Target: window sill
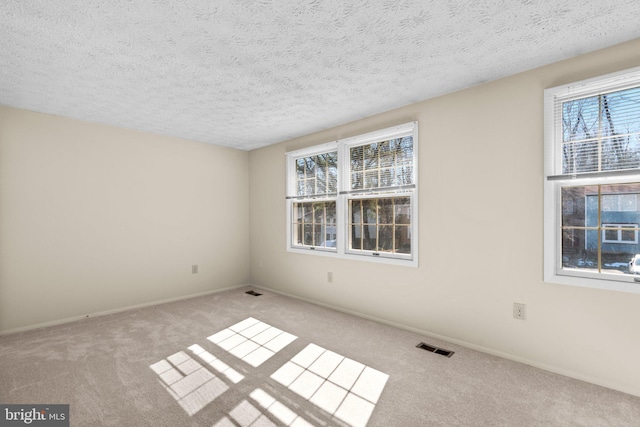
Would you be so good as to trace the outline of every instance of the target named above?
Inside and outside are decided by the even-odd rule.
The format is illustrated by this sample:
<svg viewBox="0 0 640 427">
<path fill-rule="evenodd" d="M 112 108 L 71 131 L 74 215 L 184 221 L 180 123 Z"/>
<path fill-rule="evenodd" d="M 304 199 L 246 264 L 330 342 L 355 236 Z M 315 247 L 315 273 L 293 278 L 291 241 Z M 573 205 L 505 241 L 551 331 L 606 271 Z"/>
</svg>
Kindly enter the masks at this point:
<svg viewBox="0 0 640 427">
<path fill-rule="evenodd" d="M 381 256 L 375 256 L 371 254 L 363 254 L 341 253 L 334 251 L 324 249 L 322 250 L 317 248 L 313 250 L 306 248 L 287 247 L 287 252 L 309 255 L 315 255 L 348 260 L 361 261 L 409 267 L 418 267 L 417 259 L 413 258 L 393 258 Z"/>
<path fill-rule="evenodd" d="M 545 274 L 544 281 L 546 283 L 574 286 L 596 289 L 640 294 L 640 282 L 634 281 L 635 276 L 625 276 L 621 278 L 613 274 L 593 273 L 593 274 L 581 272 L 573 274 L 565 273 L 555 273 Z M 636 277 L 640 281 L 640 275 Z M 623 278 L 626 280 L 621 280 Z"/>
</svg>

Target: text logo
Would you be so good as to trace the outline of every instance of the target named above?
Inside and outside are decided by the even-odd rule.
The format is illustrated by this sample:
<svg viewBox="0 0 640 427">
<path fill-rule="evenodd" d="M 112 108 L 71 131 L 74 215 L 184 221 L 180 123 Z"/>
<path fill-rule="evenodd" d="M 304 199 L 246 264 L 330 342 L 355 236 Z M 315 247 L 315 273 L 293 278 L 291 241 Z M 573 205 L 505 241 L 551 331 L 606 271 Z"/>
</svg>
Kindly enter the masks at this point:
<svg viewBox="0 0 640 427">
<path fill-rule="evenodd" d="M 0 427 L 30 426 L 45 427 L 69 427 L 69 404 L 53 404 L 49 405 L 43 404 L 0 404 Z"/>
</svg>

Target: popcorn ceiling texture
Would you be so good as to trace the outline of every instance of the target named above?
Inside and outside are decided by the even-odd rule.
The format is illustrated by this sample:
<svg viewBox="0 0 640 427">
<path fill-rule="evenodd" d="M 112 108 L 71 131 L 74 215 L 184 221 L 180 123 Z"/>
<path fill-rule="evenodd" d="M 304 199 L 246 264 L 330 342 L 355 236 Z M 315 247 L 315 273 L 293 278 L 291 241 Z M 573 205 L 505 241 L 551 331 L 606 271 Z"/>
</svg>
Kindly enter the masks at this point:
<svg viewBox="0 0 640 427">
<path fill-rule="evenodd" d="M 638 0 L 528 0 L 450 1 L 432 0 L 344 1 L 332 0 L 258 1 L 162 0 L 3 0 L 0 6 L 0 104 L 36 111 L 249 150 L 306 134 L 636 38 L 640 35 Z"/>
</svg>

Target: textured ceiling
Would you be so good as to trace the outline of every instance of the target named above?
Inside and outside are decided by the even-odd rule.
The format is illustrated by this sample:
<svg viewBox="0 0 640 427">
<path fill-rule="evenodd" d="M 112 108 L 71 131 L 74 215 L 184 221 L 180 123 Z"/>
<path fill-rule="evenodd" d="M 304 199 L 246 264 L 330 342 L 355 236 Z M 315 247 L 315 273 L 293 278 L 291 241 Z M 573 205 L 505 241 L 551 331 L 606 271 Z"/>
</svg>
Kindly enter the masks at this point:
<svg viewBox="0 0 640 427">
<path fill-rule="evenodd" d="M 435 0 L 343 1 L 333 0 L 253 1 L 171 0 L 1 0 L 0 5 L 0 104 L 42 112 L 249 150 L 345 123 L 350 121 L 639 37 L 640 2 L 636 0 L 469 0 L 449 1 Z"/>
</svg>

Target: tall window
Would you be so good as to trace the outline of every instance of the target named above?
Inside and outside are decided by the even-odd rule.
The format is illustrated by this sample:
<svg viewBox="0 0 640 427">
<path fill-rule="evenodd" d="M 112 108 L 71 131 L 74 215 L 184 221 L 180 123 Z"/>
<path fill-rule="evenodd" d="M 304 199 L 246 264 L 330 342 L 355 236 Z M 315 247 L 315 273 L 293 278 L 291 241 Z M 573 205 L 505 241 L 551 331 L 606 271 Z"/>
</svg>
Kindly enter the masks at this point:
<svg viewBox="0 0 640 427">
<path fill-rule="evenodd" d="M 331 250 L 335 251 L 336 243 L 336 203 L 338 192 L 338 167 L 337 163 L 338 155 L 332 146 L 323 146 L 309 154 L 293 158 L 294 178 L 292 201 L 292 235 L 291 246 L 301 248 Z"/>
<path fill-rule="evenodd" d="M 417 122 L 403 125 L 298 151 L 287 153 L 287 208 L 288 250 L 293 251 L 313 252 L 333 256 L 373 259 L 408 265 L 417 265 L 417 194 Z"/>
<path fill-rule="evenodd" d="M 640 220 L 640 207 L 637 202 L 640 191 L 640 68 L 551 89 L 545 92 L 545 280 L 552 282 L 640 292 L 640 276 L 632 272 L 628 264 L 635 254 L 640 254 L 638 235 Z"/>
</svg>

